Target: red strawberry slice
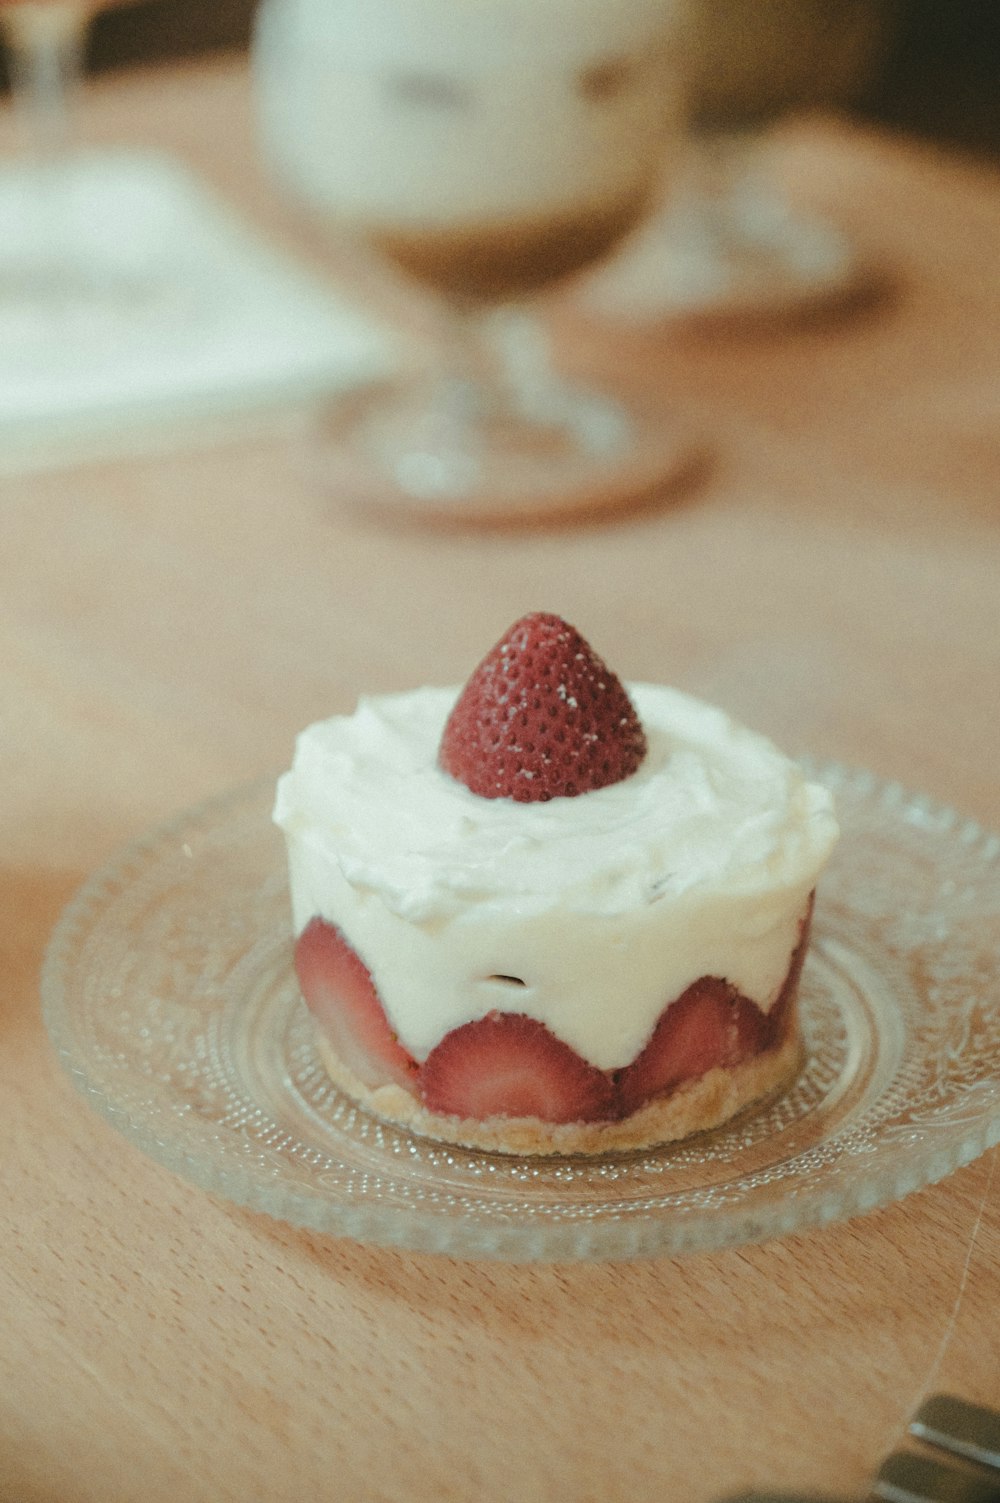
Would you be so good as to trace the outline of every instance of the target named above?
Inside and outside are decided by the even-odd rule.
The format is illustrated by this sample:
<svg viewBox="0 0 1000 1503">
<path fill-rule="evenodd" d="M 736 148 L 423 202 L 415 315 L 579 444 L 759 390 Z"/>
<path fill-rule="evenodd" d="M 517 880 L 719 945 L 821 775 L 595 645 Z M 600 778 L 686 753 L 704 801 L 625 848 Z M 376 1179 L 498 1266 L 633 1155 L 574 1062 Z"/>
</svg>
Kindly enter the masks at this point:
<svg viewBox="0 0 1000 1503">
<path fill-rule="evenodd" d="M 451 1030 L 432 1051 L 421 1068 L 420 1084 L 423 1101 L 432 1111 L 480 1121 L 493 1116 L 534 1117 L 550 1123 L 593 1121 L 614 1115 L 614 1091 L 610 1079 L 550 1032 L 543 1023 L 522 1014 L 492 1012 L 482 1019 Z"/>
<path fill-rule="evenodd" d="M 815 893 L 811 893 L 803 919 L 800 923 L 799 938 L 791 957 L 789 970 L 776 1001 L 764 1019 L 764 1047 L 769 1047 L 781 1041 L 784 1035 L 787 1020 L 791 1012 L 798 993 L 799 985 L 809 943 Z"/>
<path fill-rule="evenodd" d="M 368 968 L 337 928 L 315 916 L 298 937 L 293 960 L 303 997 L 342 1063 L 368 1088 L 395 1082 L 413 1090 L 418 1066 L 392 1031 Z"/>
<path fill-rule="evenodd" d="M 577 795 L 626 779 L 638 769 L 646 753 L 646 736 L 623 685 L 576 630 L 554 614 L 533 613 L 518 620 L 473 672 L 446 723 L 439 751 L 439 766 L 484 798 L 508 797 L 525 803 Z"/>
<path fill-rule="evenodd" d="M 733 1027 L 730 1050 L 730 1058 L 726 1063 L 735 1064 L 763 1051 L 772 1040 L 772 1030 L 769 1026 L 769 1015 L 764 1013 L 755 1003 L 734 989 L 732 995 Z"/>
<path fill-rule="evenodd" d="M 725 982 L 716 978 L 704 977 L 694 983 L 676 1000 L 664 1009 L 648 1042 L 638 1056 L 618 1075 L 618 1099 L 622 1114 L 630 1114 L 646 1100 L 687 1080 L 698 1078 L 713 1067 L 735 1064 L 740 1056 L 741 1045 L 738 1037 L 736 1000 L 739 994 Z"/>
</svg>

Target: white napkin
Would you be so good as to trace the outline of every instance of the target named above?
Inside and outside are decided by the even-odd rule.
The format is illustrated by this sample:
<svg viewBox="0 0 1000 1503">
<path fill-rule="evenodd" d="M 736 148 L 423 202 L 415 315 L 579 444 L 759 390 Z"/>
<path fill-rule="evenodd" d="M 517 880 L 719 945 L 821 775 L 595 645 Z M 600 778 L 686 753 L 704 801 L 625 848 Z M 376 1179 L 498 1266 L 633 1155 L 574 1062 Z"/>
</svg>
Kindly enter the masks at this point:
<svg viewBox="0 0 1000 1503">
<path fill-rule="evenodd" d="M 281 411 L 377 377 L 395 363 L 391 335 L 263 239 L 177 163 L 157 155 L 96 150 L 73 159 L 44 198 L 25 171 L 11 167 L 0 173 L 0 473 L 57 466 L 80 456 L 108 457 L 162 445 L 175 436 L 263 410 Z M 40 215 L 68 256 L 80 253 L 114 269 L 130 290 L 123 300 L 118 289 L 81 302 L 70 293 L 55 305 L 24 283 Z"/>
</svg>

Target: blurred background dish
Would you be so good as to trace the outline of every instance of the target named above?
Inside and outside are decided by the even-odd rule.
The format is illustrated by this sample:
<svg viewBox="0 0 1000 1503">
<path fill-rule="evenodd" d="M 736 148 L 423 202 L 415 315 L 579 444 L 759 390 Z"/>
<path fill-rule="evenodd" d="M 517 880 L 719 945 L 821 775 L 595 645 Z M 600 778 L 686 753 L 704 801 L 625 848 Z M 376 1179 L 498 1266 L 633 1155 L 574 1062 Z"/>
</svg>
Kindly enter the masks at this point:
<svg viewBox="0 0 1000 1503">
<path fill-rule="evenodd" d="M 636 318 L 663 316 L 774 317 L 853 296 L 874 272 L 839 227 L 792 204 L 756 148 L 770 124 L 796 107 L 852 103 L 866 96 L 883 67 L 896 25 L 898 0 L 691 0 L 692 35 L 689 70 L 690 124 L 688 163 L 681 185 L 637 243 L 588 289 L 588 302 L 601 311 Z"/>
<path fill-rule="evenodd" d="M 845 231 L 822 215 L 792 202 L 769 170 L 764 133 L 707 131 L 691 134 L 685 168 L 675 192 L 614 261 L 591 277 L 582 291 L 583 303 L 600 315 L 637 322 L 660 319 L 733 320 L 797 317 L 814 309 L 852 300 L 880 278 L 881 268 L 867 262 Z"/>
<path fill-rule="evenodd" d="M 349 386 L 384 362 L 379 335 L 359 329 L 370 318 L 366 295 L 340 288 L 321 257 L 318 278 L 258 240 L 187 176 L 179 161 L 156 161 L 130 144 L 127 114 L 118 113 L 113 132 L 93 127 L 104 111 L 91 90 L 83 117 L 86 140 L 121 141 L 121 149 L 83 147 L 59 194 L 35 193 L 26 155 L 12 156 L 26 136 L 4 126 L 9 155 L 0 170 L 0 282 L 6 269 L 7 300 L 0 294 L 0 429 L 5 463 L 58 463 L 65 438 L 104 453 L 107 440 L 137 439 L 139 414 L 159 434 L 163 414 L 208 417 L 227 411 Z M 742 143 L 741 154 L 755 164 L 736 199 L 739 218 L 757 234 L 757 308 L 775 246 L 822 298 L 826 287 L 848 287 L 858 251 L 844 228 L 806 210 L 829 202 L 818 178 L 813 194 L 808 164 L 790 175 L 794 199 L 773 192 L 784 132 L 767 136 L 764 152 L 747 150 L 748 126 L 779 110 L 831 108 L 985 153 L 1000 152 L 1000 93 L 995 86 L 995 59 L 1000 49 L 1000 9 L 993 0 L 832 0 L 829 8 L 810 0 L 701 0 L 718 13 L 699 65 L 693 115 L 698 135 Z M 249 46 L 256 0 L 139 0 L 98 10 L 42 0 L 33 10 L 74 16 L 62 34 L 60 66 L 74 76 L 85 29 L 87 75 L 222 49 L 232 50 L 237 67 Z M 683 179 L 674 192 L 672 243 L 659 223 L 633 239 L 615 271 L 628 267 L 630 304 L 617 287 L 618 309 L 637 320 L 661 316 L 682 293 L 684 268 L 696 270 L 688 302 L 711 296 L 715 264 L 706 255 L 705 193 L 684 191 Z M 499 319 L 501 335 L 545 377 L 543 349 L 523 320 Z M 66 268 L 76 240 L 100 274 L 82 278 L 85 297 L 67 298 Z M 687 180 L 725 178 L 729 148 L 691 156 Z M 40 222 L 61 225 L 57 252 L 48 264 L 24 253 Z M 38 323 L 38 295 L 55 270 L 62 281 L 58 315 Z M 198 283 L 197 307 L 212 319 L 162 317 L 164 296 L 172 314 L 191 305 L 192 280 Z M 157 121 L 135 118 L 135 139 L 161 140 Z M 716 218 L 732 219 L 732 201 L 714 195 Z M 59 132 L 46 129 L 44 155 L 51 157 Z M 670 462 L 670 453 L 652 454 L 649 467 Z M 10 56 L 0 54 L 0 81 L 10 70 Z M 843 34 L 830 35 L 835 11 Z M 103 211 L 92 212 L 98 188 Z"/>
<path fill-rule="evenodd" d="M 1000 151 L 1000 93 L 996 90 L 994 60 L 1000 52 L 1000 6 L 989 0 L 798 0 L 697 0 L 701 19 L 692 86 L 692 125 L 697 141 L 711 145 L 696 152 L 663 220 L 629 251 L 639 262 L 623 281 L 602 279 L 594 297 L 611 309 L 635 317 L 672 311 L 785 312 L 853 293 L 872 271 L 838 225 L 788 200 L 747 137 L 781 114 L 821 106 L 844 110 L 978 150 Z M 256 0 L 147 0 L 123 12 L 101 14 L 94 23 L 91 59 L 96 69 L 217 48 L 246 48 Z"/>
</svg>

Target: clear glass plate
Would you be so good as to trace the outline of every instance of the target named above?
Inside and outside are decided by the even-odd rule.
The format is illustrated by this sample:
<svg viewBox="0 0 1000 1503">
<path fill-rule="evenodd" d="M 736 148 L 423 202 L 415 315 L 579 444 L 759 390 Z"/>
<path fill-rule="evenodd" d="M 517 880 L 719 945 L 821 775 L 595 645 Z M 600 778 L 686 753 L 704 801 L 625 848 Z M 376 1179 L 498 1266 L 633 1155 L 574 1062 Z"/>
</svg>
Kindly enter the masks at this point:
<svg viewBox="0 0 1000 1503">
<path fill-rule="evenodd" d="M 56 926 L 42 975 L 44 1015 L 53 1043 L 76 1085 L 108 1120 L 147 1153 L 214 1194 L 303 1226 L 364 1241 L 465 1257 L 540 1260 L 672 1255 L 757 1241 L 864 1212 L 939 1179 L 1000 1140 L 1000 839 L 950 810 L 865 773 L 828 766 L 810 769 L 834 790 L 844 835 L 821 885 L 801 998 L 809 1058 L 793 1086 L 719 1130 L 664 1149 L 589 1159 L 533 1159 L 475 1153 L 436 1144 L 376 1121 L 337 1091 L 320 1066 L 293 973 L 283 846 L 269 819 L 273 780 L 214 800 L 134 844 L 88 881 Z"/>
</svg>

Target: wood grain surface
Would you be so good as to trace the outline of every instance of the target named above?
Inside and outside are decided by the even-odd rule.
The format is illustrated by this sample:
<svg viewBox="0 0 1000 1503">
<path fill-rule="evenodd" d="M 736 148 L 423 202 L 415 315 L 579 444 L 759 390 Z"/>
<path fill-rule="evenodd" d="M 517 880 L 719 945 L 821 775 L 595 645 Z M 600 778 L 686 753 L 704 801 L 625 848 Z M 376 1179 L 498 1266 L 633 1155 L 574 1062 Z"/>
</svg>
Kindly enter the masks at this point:
<svg viewBox="0 0 1000 1503">
<path fill-rule="evenodd" d="M 59 1069 L 40 1025 L 38 972 L 49 931 L 76 885 L 125 840 L 198 799 L 284 763 L 302 724 L 351 706 L 358 693 L 457 680 L 522 610 L 557 610 L 580 627 L 623 676 L 662 679 L 712 698 L 789 748 L 873 767 L 1000 829 L 1000 275 L 1000 182 L 985 169 L 900 140 L 817 118 L 790 123 L 772 145 L 772 164 L 797 200 L 828 211 L 892 272 L 893 292 L 875 303 L 790 327 L 720 331 L 601 327 L 564 298 L 551 322 L 570 365 L 629 374 L 707 435 L 712 461 L 688 489 L 585 527 L 482 533 L 389 526 L 332 504 L 307 483 L 287 434 L 267 427 L 240 441 L 4 482 L 0 508 L 0 890 L 3 896 L 0 1091 L 5 1194 L 0 1205 L 0 1498 L 6 1503 L 294 1503 L 313 1500 L 701 1503 L 747 1488 L 809 1488 L 858 1497 L 922 1394 L 939 1386 L 1000 1403 L 1000 1213 L 995 1151 L 935 1186 L 865 1218 L 741 1251 L 619 1265 L 502 1266 L 400 1254 L 307 1234 L 204 1195 L 138 1153 L 91 1112 Z M 166 145 L 287 245 L 299 231 L 255 164 L 245 65 L 237 61 L 145 74 L 96 88 L 85 118 L 89 136 Z"/>
</svg>

